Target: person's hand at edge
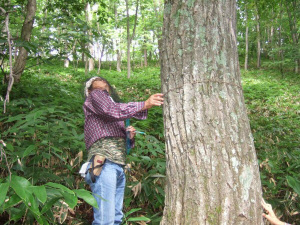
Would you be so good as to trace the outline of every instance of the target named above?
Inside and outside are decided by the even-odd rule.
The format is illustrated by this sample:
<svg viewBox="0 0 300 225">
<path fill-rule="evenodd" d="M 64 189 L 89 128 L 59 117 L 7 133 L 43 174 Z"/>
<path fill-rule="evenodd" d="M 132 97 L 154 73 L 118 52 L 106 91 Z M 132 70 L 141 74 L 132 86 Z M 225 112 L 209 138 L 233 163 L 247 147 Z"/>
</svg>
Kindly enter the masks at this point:
<svg viewBox="0 0 300 225">
<path fill-rule="evenodd" d="M 272 208 L 271 204 L 267 204 L 263 199 L 261 203 L 261 204 L 264 209 L 266 212 L 267 213 L 263 213 L 263 217 L 267 219 L 272 225 L 285 225 L 286 223 L 279 220 L 275 214 Z"/>
<path fill-rule="evenodd" d="M 163 103 L 163 94 L 161 93 L 157 93 L 152 95 L 145 101 L 145 105 L 142 110 L 144 110 L 152 108 L 154 106 L 161 106 Z"/>
<path fill-rule="evenodd" d="M 128 126 L 126 129 L 127 132 L 129 132 L 129 139 L 133 139 L 135 137 L 136 133 L 135 131 L 137 130 L 132 126 Z"/>
</svg>

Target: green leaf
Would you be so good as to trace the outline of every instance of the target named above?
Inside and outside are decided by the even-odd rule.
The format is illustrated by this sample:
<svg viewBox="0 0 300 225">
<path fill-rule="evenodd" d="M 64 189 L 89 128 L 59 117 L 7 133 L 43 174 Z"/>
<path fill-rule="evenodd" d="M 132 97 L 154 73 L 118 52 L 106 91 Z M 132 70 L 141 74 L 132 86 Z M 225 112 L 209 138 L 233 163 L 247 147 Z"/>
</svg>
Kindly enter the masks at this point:
<svg viewBox="0 0 300 225">
<path fill-rule="evenodd" d="M 137 211 L 141 210 L 141 208 L 133 208 L 135 209 L 131 209 L 130 211 L 125 214 L 126 217 L 131 214 Z"/>
<path fill-rule="evenodd" d="M 75 196 L 74 192 L 71 194 L 67 192 L 63 192 L 63 191 L 61 192 L 63 196 L 65 201 L 69 206 L 69 207 L 73 209 L 77 204 L 78 200 L 76 194 Z"/>
<path fill-rule="evenodd" d="M 53 198 L 52 198 L 48 201 L 46 203 L 42 209 L 41 212 L 43 214 L 49 210 L 58 200 L 62 198 L 63 197 L 55 197 Z"/>
<path fill-rule="evenodd" d="M 134 222 L 141 221 L 152 221 L 148 218 L 143 216 L 139 217 L 133 217 L 126 220 L 129 221 Z"/>
<path fill-rule="evenodd" d="M 20 114 L 18 115 L 13 117 L 9 117 L 9 118 L 6 122 L 20 121 L 21 120 L 27 115 L 23 114 Z"/>
<path fill-rule="evenodd" d="M 28 195 L 28 202 L 24 201 L 24 202 L 29 209 L 34 213 L 34 215 L 38 222 L 40 221 L 40 218 L 39 218 L 41 214 L 39 210 L 37 202 L 33 195 L 29 191 L 27 192 L 31 194 Z"/>
<path fill-rule="evenodd" d="M 286 178 L 289 186 L 300 196 L 300 182 L 294 178 L 290 176 L 287 176 Z"/>
<path fill-rule="evenodd" d="M 35 146 L 33 145 L 31 145 L 27 147 L 23 154 L 23 157 L 25 157 L 31 154 L 31 153 L 35 148 Z"/>
<path fill-rule="evenodd" d="M 153 174 L 155 175 L 151 175 L 150 177 L 159 178 L 165 178 L 167 176 L 160 174 Z"/>
<path fill-rule="evenodd" d="M 32 211 L 37 221 L 40 221 L 40 214 L 38 206 L 36 201 L 33 195 L 32 196 L 32 191 L 31 189 L 32 187 L 29 181 L 26 179 L 22 177 L 16 176 L 12 176 L 11 182 L 11 186 L 14 190 L 17 195 L 21 198 L 26 205 L 28 209 Z"/>
<path fill-rule="evenodd" d="M 19 203 L 23 200 L 16 194 L 13 194 L 9 199 L 9 201 L 4 203 L 3 208 L 5 210 L 9 208 L 13 207 L 18 204 L 21 204 Z"/>
<path fill-rule="evenodd" d="M 24 215 L 26 212 L 26 206 L 27 205 L 23 204 L 21 205 L 17 208 L 11 208 L 10 211 L 10 221 L 14 221 L 16 222 L 21 219 Z M 16 224 L 18 223 L 14 223 Z"/>
<path fill-rule="evenodd" d="M 24 200 L 28 201 L 30 193 L 27 189 L 30 185 L 31 186 L 30 182 L 26 179 L 22 177 L 16 176 L 13 175 L 11 179 L 11 186 L 19 197 Z"/>
<path fill-rule="evenodd" d="M 15 150 L 14 149 L 13 145 L 11 144 L 6 144 L 6 148 L 11 151 Z"/>
<path fill-rule="evenodd" d="M 28 188 L 32 191 L 32 193 L 43 203 L 45 203 L 47 199 L 47 195 L 45 186 L 43 185 L 41 186 L 32 186 Z"/>
<path fill-rule="evenodd" d="M 92 194 L 88 191 L 83 189 L 80 189 L 76 190 L 72 190 L 76 193 L 77 197 L 81 198 L 86 202 L 92 206 L 96 208 L 98 208 L 98 205 L 96 200 Z"/>
<path fill-rule="evenodd" d="M 4 201 L 9 187 L 9 183 L 1 183 L 0 186 L 0 206 L 2 205 Z"/>
<path fill-rule="evenodd" d="M 59 189 L 60 189 L 70 194 L 73 194 L 74 196 L 74 192 L 68 188 L 60 184 L 55 183 L 51 182 L 49 182 L 44 185 L 52 187 Z"/>
</svg>

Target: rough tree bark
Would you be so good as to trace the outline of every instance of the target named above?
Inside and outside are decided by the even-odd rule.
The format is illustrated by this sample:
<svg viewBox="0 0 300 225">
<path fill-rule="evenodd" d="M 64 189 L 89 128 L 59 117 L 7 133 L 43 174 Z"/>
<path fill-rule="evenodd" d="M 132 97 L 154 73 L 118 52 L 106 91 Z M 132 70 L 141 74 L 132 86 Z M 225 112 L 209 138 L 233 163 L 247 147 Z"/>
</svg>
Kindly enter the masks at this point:
<svg viewBox="0 0 300 225">
<path fill-rule="evenodd" d="M 218 0 L 214 1 L 198 0 L 193 1 L 171 0 L 166 0 L 165 5 L 163 35 L 160 46 L 162 90 L 165 95 L 164 112 L 167 170 L 165 207 L 161 225 L 179 224 L 208 225 L 216 224 L 239 225 L 263 225 L 260 203 L 262 194 L 257 160 L 248 118 L 244 101 L 240 78 L 236 38 L 236 0 Z"/>
<path fill-rule="evenodd" d="M 36 11 L 36 0 L 28 0 L 27 7 L 27 12 L 22 28 L 21 35 L 21 39 L 24 41 L 28 42 L 30 39 L 33 27 L 33 24 Z M 21 76 L 25 68 L 28 55 L 28 51 L 23 47 L 19 47 L 19 53 L 16 59 L 15 63 L 13 67 L 13 72 L 14 80 L 16 83 L 20 81 Z"/>
</svg>

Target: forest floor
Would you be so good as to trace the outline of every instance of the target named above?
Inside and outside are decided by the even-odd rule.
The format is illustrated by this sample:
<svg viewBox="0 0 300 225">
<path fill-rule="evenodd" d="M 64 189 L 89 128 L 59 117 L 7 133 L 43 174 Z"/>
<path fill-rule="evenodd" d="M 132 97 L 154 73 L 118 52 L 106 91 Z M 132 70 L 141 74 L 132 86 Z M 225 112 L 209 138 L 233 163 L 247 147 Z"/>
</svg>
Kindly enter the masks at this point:
<svg viewBox="0 0 300 225">
<path fill-rule="evenodd" d="M 12 173 L 25 177 L 36 185 L 51 181 L 62 184 L 71 189 L 88 189 L 78 174 L 78 170 L 86 156 L 83 138 L 83 128 L 84 118 L 82 108 L 82 104 L 84 100 L 83 86 L 86 79 L 97 74 L 84 75 L 84 68 L 80 68 L 76 71 L 72 68 L 65 68 L 61 65 L 45 65 L 31 68 L 24 73 L 20 83 L 14 86 L 11 95 L 11 101 L 7 106 L 8 111 L 0 120 L 1 138 L 8 144 L 7 156 L 12 160 Z M 300 223 L 300 172 L 300 76 L 292 73 L 286 73 L 283 77 L 275 70 L 242 70 L 241 74 L 243 89 L 255 145 L 259 162 L 264 198 L 276 208 L 277 213 L 284 220 L 291 223 Z M 150 111 L 148 121 L 130 121 L 138 130 L 146 132 L 146 135 L 136 135 L 136 147 L 127 158 L 132 167 L 127 177 L 127 185 L 124 204 L 125 218 L 124 224 L 142 224 L 147 220 L 151 224 L 159 224 L 162 215 L 164 200 L 164 185 L 165 165 L 162 108 L 157 108 Z M 142 101 L 152 94 L 160 92 L 160 67 L 149 67 L 147 68 L 136 68 L 128 80 L 125 70 L 121 73 L 106 69 L 101 70 L 101 76 L 105 77 L 116 89 L 124 102 L 133 101 Z M 63 222 L 67 224 L 88 224 L 92 219 L 92 207 L 81 200 L 73 209 L 63 208 L 62 204 L 55 204 L 52 211 L 53 220 Z M 15 214 L 30 217 L 30 213 L 22 214 L 17 210 L 8 210 L 11 219 Z M 0 217 L 0 221 L 7 220 L 8 214 L 3 212 Z M 4 97 L 5 87 L 1 85 L 0 92 Z M 1 171 L 6 170 L 2 164 Z"/>
</svg>

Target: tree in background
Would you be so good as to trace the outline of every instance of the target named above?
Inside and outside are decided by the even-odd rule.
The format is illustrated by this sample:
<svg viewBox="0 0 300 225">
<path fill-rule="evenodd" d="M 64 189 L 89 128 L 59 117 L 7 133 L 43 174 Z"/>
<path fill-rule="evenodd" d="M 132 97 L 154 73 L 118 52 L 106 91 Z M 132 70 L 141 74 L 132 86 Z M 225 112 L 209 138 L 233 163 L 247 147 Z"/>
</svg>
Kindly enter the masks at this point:
<svg viewBox="0 0 300 225">
<path fill-rule="evenodd" d="M 130 23 L 129 6 L 129 0 L 125 0 L 126 4 L 126 8 L 127 22 L 127 77 L 130 78 L 131 69 L 131 65 L 130 63 L 131 59 L 130 54 L 130 48 L 132 41 L 133 40 L 135 36 L 135 32 L 137 23 L 138 10 L 139 6 L 139 0 L 136 0 L 135 12 L 135 16 L 133 28 L 132 34 L 131 35 L 130 28 Z"/>
<path fill-rule="evenodd" d="M 30 40 L 31 35 L 33 27 L 34 19 L 36 11 L 36 0 L 28 0 L 27 5 L 26 16 L 22 27 L 21 36 L 21 41 L 25 42 L 29 42 Z M 18 51 L 18 54 L 12 70 L 13 70 L 13 74 L 15 82 L 19 82 L 26 65 L 26 61 L 28 56 L 28 52 L 26 48 L 23 46 L 21 46 Z"/>
<path fill-rule="evenodd" d="M 257 160 L 242 91 L 237 51 L 236 34 L 236 1 L 232 0 L 222 1 L 187 1 L 176 0 L 165 2 L 163 35 L 160 48 L 161 52 L 161 69 L 162 89 L 165 94 L 164 114 L 166 143 L 167 179 L 164 214 L 161 224 L 241 224 L 246 225 L 263 224 L 260 205 L 262 194 Z"/>
<path fill-rule="evenodd" d="M 239 55 L 245 57 L 245 68 L 248 67 L 247 62 L 250 63 L 256 60 L 256 67 L 264 66 L 262 67 L 278 68 L 283 74 L 287 71 L 293 69 L 296 73 L 300 73 L 298 68 L 300 56 L 299 48 L 299 24 L 298 20 L 300 11 L 300 5 L 299 1 L 291 0 L 277 0 L 271 1 L 265 0 L 261 1 L 253 0 L 246 1 L 240 0 L 238 3 L 238 31 Z M 246 54 L 247 44 L 248 42 L 248 54 Z"/>
</svg>

